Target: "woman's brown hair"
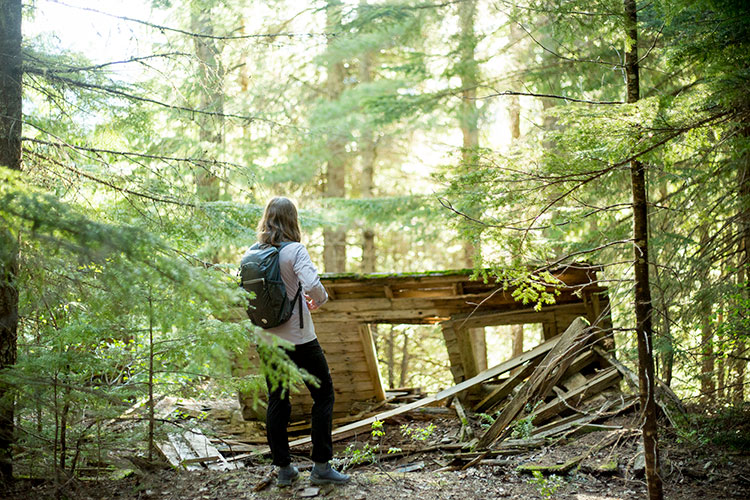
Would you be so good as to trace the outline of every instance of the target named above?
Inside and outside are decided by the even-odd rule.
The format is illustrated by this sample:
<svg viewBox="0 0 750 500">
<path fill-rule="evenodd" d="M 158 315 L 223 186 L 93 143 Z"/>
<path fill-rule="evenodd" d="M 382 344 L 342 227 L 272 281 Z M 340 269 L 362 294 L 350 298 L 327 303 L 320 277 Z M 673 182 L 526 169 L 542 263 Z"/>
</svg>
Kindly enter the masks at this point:
<svg viewBox="0 0 750 500">
<path fill-rule="evenodd" d="M 293 202 L 289 199 L 285 197 L 274 197 L 267 204 L 262 218 L 259 223 L 257 231 L 259 241 L 265 244 L 278 245 L 284 241 L 300 242 L 301 237 L 301 233 L 298 220 L 297 210 Z"/>
</svg>

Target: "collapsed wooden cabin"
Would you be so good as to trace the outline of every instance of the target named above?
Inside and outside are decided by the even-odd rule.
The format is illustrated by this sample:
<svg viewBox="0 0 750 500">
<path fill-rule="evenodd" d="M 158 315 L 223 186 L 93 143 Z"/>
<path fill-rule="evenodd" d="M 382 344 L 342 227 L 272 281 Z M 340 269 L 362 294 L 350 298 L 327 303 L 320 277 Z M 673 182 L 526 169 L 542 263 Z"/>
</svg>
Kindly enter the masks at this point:
<svg viewBox="0 0 750 500">
<path fill-rule="evenodd" d="M 454 381 L 458 384 L 474 377 L 487 368 L 484 337 L 471 332 L 486 326 L 542 323 L 544 341 L 563 333 L 578 316 L 599 327 L 592 334 L 609 349 L 612 345 L 606 334 L 611 328 L 607 290 L 598 284 L 596 274 L 599 268 L 587 265 L 575 265 L 551 271 L 557 281 L 556 285 L 544 284 L 544 290 L 556 293 L 554 305 L 546 305 L 538 312 L 532 304 L 524 304 L 513 299 L 514 287 L 505 287 L 504 283 L 493 280 L 474 279 L 470 270 L 399 274 L 325 274 L 321 279 L 330 296 L 329 303 L 314 313 L 316 333 L 328 359 L 336 393 L 334 417 L 339 418 L 352 414 L 365 403 L 385 400 L 385 390 L 380 376 L 371 329 L 372 324 L 440 324 L 443 333 Z M 470 390 L 460 395 L 475 403 L 483 402 L 482 408 L 487 408 L 487 397 L 499 401 L 503 395 L 502 382 L 495 381 L 481 390 Z M 313 404 L 305 390 L 294 396 L 292 421 L 304 420 Z M 250 401 L 242 401 L 244 417 L 263 418 L 262 412 L 253 409 Z M 591 356 L 582 370 L 600 362 Z"/>
<path fill-rule="evenodd" d="M 328 359 L 336 391 L 333 441 L 362 436 L 369 439 L 371 426 L 377 421 L 399 426 L 404 419 L 455 413 L 461 428 L 453 435 L 429 447 L 450 463 L 439 470 L 462 469 L 476 464 L 507 465 L 511 461 L 492 457 L 522 454 L 550 443 L 564 443 L 585 432 L 602 432 L 606 434 L 596 445 L 562 463 L 526 462 L 516 470 L 563 473 L 581 465 L 588 457 L 622 439 L 636 436 L 639 430 L 608 420 L 638 407 L 636 375 L 614 358 L 607 291 L 598 285 L 594 266 L 573 266 L 553 272 L 559 283 L 542 288 L 559 291 L 555 303 L 538 311 L 513 299 L 514 289 L 497 282 L 472 279 L 470 271 L 450 271 L 423 274 L 325 275 L 321 278 L 330 295 L 330 303 L 314 313 L 317 334 Z M 172 465 L 190 470 L 203 468 L 232 469 L 271 452 L 265 442 L 263 423 L 234 418 L 236 402 L 220 407 L 165 398 L 158 414 L 164 416 L 179 406 L 181 418 L 190 413 L 201 415 L 212 413 L 219 424 L 206 435 L 196 426 L 186 427 L 183 432 L 169 432 L 156 446 Z M 377 324 L 439 324 L 444 336 L 455 384 L 432 395 L 410 394 L 408 401 L 385 391 L 379 373 L 370 325 Z M 539 345 L 487 369 L 482 339 L 471 330 L 486 326 L 541 323 L 544 338 Z M 678 399 L 665 385 L 656 382 L 657 403 L 670 422 L 672 411 L 683 411 Z M 305 390 L 294 398 L 293 430 L 304 431 L 311 402 Z M 310 437 L 302 437 L 289 443 L 291 448 L 310 446 Z M 629 396 L 619 390 L 623 378 L 634 389 Z M 249 404 L 242 412 L 245 419 L 252 416 Z M 255 489 L 266 487 L 270 480 L 264 480 Z M 492 422 L 487 428 L 478 422 Z"/>
</svg>

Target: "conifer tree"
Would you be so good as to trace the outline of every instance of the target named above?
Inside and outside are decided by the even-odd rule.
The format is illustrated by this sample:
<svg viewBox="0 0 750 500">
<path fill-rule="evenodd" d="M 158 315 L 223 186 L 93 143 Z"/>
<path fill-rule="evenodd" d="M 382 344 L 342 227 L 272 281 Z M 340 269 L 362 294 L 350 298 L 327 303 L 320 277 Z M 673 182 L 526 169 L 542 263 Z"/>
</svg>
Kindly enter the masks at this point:
<svg viewBox="0 0 750 500">
<path fill-rule="evenodd" d="M 21 84 L 22 76 L 21 37 L 22 13 L 21 0 L 4 0 L 0 5 L 0 169 L 21 170 L 22 90 Z M 19 298 L 18 283 L 18 243 L 19 234 L 14 234 L 4 222 L 0 232 L 0 376 L 15 364 L 17 355 L 18 302 Z M 12 446 L 15 440 L 14 415 L 14 394 L 4 379 L 0 379 L 0 483 L 10 483 L 13 477 Z"/>
</svg>

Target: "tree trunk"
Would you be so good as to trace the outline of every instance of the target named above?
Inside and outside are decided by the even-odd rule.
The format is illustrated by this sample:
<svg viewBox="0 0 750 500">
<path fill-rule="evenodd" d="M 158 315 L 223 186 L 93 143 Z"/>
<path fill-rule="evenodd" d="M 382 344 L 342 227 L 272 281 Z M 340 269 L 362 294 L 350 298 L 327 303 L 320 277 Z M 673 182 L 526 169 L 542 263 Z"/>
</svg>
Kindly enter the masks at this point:
<svg viewBox="0 0 750 500">
<path fill-rule="evenodd" d="M 661 291 L 658 296 L 661 306 L 659 329 L 657 326 L 656 334 L 661 346 L 661 351 L 655 360 L 656 364 L 656 372 L 661 379 L 667 386 L 671 386 L 673 374 L 674 358 L 674 342 L 671 336 L 671 322 L 669 304 L 666 294 L 666 290 L 661 279 L 661 274 L 659 269 L 654 266 L 653 272 L 656 288 Z"/>
<path fill-rule="evenodd" d="M 713 340 L 714 333 L 713 324 L 711 320 L 713 301 L 707 297 L 707 294 L 703 293 L 701 303 L 700 313 L 701 315 L 701 369 L 700 377 L 701 391 L 701 399 L 704 404 L 713 404 L 715 401 L 715 388 L 714 375 L 715 367 L 713 347 L 714 338 Z M 709 243 L 709 230 L 707 226 L 702 232 L 701 237 L 701 248 L 706 248 Z M 701 277 L 701 287 L 709 288 L 709 282 L 708 269 L 705 275 Z"/>
<path fill-rule="evenodd" d="M 388 381 L 388 387 L 392 389 L 395 387 L 395 377 L 394 373 L 395 363 L 395 330 L 392 324 L 386 336 L 386 349 Z"/>
<path fill-rule="evenodd" d="M 648 212 L 646 182 L 646 165 L 634 159 L 630 164 L 634 225 L 633 233 L 634 241 L 635 305 L 636 327 L 639 365 L 638 370 L 640 390 L 640 401 L 644 417 L 642 430 L 646 467 L 646 476 L 649 498 L 653 500 L 660 500 L 664 497 L 660 475 L 656 411 L 654 396 L 654 362 L 652 338 L 652 307 L 649 278 L 648 241 Z M 635 0 L 624 0 L 625 21 L 627 42 L 625 57 L 625 66 L 628 104 L 638 102 L 640 92 L 637 41 L 637 10 Z"/>
<path fill-rule="evenodd" d="M 360 159 L 362 169 L 360 189 L 360 195 L 362 199 L 369 199 L 373 197 L 373 183 L 376 154 L 376 144 L 371 131 L 366 123 L 359 139 Z M 372 227 L 367 226 L 362 231 L 362 260 L 361 271 L 366 274 L 375 272 L 376 264 L 375 241 L 375 233 Z M 372 82 L 372 54 L 368 52 L 361 57 L 360 68 L 360 84 Z"/>
<path fill-rule="evenodd" d="M 517 324 L 511 325 L 512 343 L 512 357 L 520 356 L 523 352 L 524 332 L 524 324 Z"/>
<path fill-rule="evenodd" d="M 508 97 L 509 107 L 510 130 L 512 142 L 516 142 L 521 137 L 520 126 L 520 99 L 518 95 L 512 95 Z M 511 43 L 515 43 L 522 38 L 522 32 L 516 22 L 510 22 L 510 35 Z M 521 91 L 521 81 L 515 79 L 511 83 L 511 89 L 514 91 Z M 521 61 L 519 61 L 517 44 L 514 53 L 517 55 L 513 59 L 516 67 L 520 67 Z"/>
<path fill-rule="evenodd" d="M 478 66 L 475 56 L 476 37 L 474 31 L 474 27 L 476 12 L 476 0 L 467 0 L 458 4 L 459 26 L 460 30 L 459 37 L 460 74 L 462 89 L 462 100 L 459 111 L 459 121 L 462 134 L 462 163 L 468 167 L 477 162 L 477 150 L 479 146 L 478 111 L 476 104 L 476 100 L 478 80 Z M 477 366 L 486 366 L 486 335 L 483 328 L 469 329 L 468 336 L 473 346 Z M 474 267 L 474 258 L 478 251 L 476 244 L 467 239 L 463 244 L 465 265 L 468 269 Z M 477 212 L 478 208 L 469 206 L 462 209 L 473 217 L 478 216 Z"/>
<path fill-rule="evenodd" d="M 194 46 L 199 67 L 198 74 L 199 110 L 214 113 L 214 115 L 199 114 L 195 117 L 199 128 L 199 138 L 201 151 L 198 156 L 206 156 L 206 162 L 199 166 L 196 175 L 196 193 L 201 201 L 218 201 L 220 194 L 220 187 L 219 178 L 212 169 L 213 160 L 220 151 L 223 143 L 223 133 L 224 121 L 222 116 L 224 108 L 223 69 L 220 59 L 220 52 L 214 39 L 202 37 L 193 37 Z M 193 1 L 190 6 L 191 12 L 191 31 L 209 36 L 214 34 L 210 9 L 206 9 L 202 2 Z"/>
<path fill-rule="evenodd" d="M 458 50 L 460 59 L 459 64 L 462 89 L 462 101 L 459 108 L 459 122 L 462 134 L 462 163 L 469 168 L 476 161 L 477 149 L 479 145 L 478 112 L 476 101 L 478 78 L 478 65 L 475 59 L 476 38 L 474 32 L 474 25 L 476 13 L 476 0 L 466 0 L 458 4 L 459 24 L 459 45 Z M 466 240 L 464 244 L 464 257 L 467 267 L 472 267 L 477 248 L 472 241 Z M 471 216 L 477 216 L 475 207 L 464 207 L 463 210 Z"/>
<path fill-rule="evenodd" d="M 407 382 L 407 378 L 409 362 L 408 340 L 408 333 L 405 329 L 402 333 L 402 355 L 400 367 L 399 381 L 399 387 L 405 387 Z"/>
<path fill-rule="evenodd" d="M 715 394 L 714 371 L 715 373 L 713 346 L 713 329 L 709 314 L 704 314 L 702 318 L 701 345 L 701 374 L 700 378 L 701 384 L 701 398 L 704 404 L 715 404 Z"/>
<path fill-rule="evenodd" d="M 721 402 L 725 401 L 726 387 L 725 388 L 726 374 L 726 369 L 725 356 L 719 356 L 716 361 L 716 395 L 715 397 L 716 401 Z M 726 338 L 720 333 L 718 334 L 716 339 L 719 345 L 723 345 L 726 341 Z M 720 311 L 717 318 L 717 326 L 720 326 L 723 322 L 723 313 Z M 719 332 L 721 332 L 720 328 Z"/>
<path fill-rule="evenodd" d="M 0 167 L 21 171 L 22 85 L 22 65 L 21 44 L 22 0 L 4 0 L 0 5 Z M 15 286 L 18 272 L 18 248 L 17 237 L 4 225 L 0 230 L 0 371 L 15 364 L 17 355 L 18 291 Z M 14 396 L 11 388 L 0 384 L 0 483 L 10 483 L 13 479 L 12 456 L 12 445 L 14 441 Z"/>
<path fill-rule="evenodd" d="M 347 159 L 347 153 L 345 149 L 345 142 L 335 129 L 329 132 L 329 137 L 327 141 L 327 163 L 325 179 L 324 197 L 331 198 L 345 198 Z M 342 228 L 324 229 L 324 268 L 326 272 L 346 272 L 346 229 Z M 344 66 L 342 61 L 329 61 L 327 69 L 327 76 L 326 89 L 329 100 L 334 101 L 340 97 L 344 87 Z M 340 0 L 328 0 L 326 7 L 326 33 L 337 33 L 341 31 L 341 11 L 342 5 Z M 328 44 L 336 43 L 336 37 L 328 37 Z"/>
<path fill-rule="evenodd" d="M 739 214 L 738 219 L 740 235 L 739 246 L 738 280 L 742 295 L 742 300 L 746 303 L 750 295 L 750 154 L 746 149 L 740 158 L 737 181 L 738 187 Z M 732 352 L 733 358 L 731 362 L 733 379 L 730 383 L 732 387 L 732 400 L 736 403 L 742 403 L 744 399 L 745 374 L 747 363 L 747 356 L 745 339 L 747 331 L 734 332 L 735 338 L 735 344 Z M 750 126 L 740 131 L 740 136 L 744 139 L 750 138 Z"/>
</svg>

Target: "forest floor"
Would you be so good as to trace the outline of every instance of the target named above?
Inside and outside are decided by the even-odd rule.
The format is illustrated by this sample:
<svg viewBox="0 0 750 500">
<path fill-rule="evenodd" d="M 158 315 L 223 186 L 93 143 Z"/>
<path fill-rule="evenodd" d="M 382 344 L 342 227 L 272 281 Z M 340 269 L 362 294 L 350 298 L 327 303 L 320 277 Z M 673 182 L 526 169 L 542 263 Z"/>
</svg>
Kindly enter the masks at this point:
<svg viewBox="0 0 750 500">
<path fill-rule="evenodd" d="M 635 426 L 637 415 L 631 412 L 604 423 L 610 427 L 543 447 L 493 457 L 479 465 L 460 470 L 456 452 L 440 449 L 440 443 L 454 442 L 461 427 L 456 418 L 434 418 L 430 423 L 409 421 L 406 425 L 416 431 L 408 435 L 399 429 L 404 422 L 385 422 L 385 436 L 378 438 L 379 452 L 375 454 L 376 462 L 351 466 L 354 453 L 346 446 L 353 445 L 360 450 L 367 444 L 373 447 L 376 441 L 356 442 L 352 439 L 335 444 L 339 466 L 347 466 L 352 479 L 348 485 L 315 487 L 309 481 L 309 462 L 301 449 L 295 459 L 302 470 L 299 480 L 287 488 L 276 487 L 272 467 L 266 462 L 246 462 L 242 468 L 229 471 L 203 470 L 190 472 L 165 469 L 149 472 L 139 471 L 121 480 L 75 480 L 58 489 L 50 482 L 35 483 L 19 482 L 7 498 L 14 500 L 54 498 L 97 499 L 152 499 L 157 500 L 200 499 L 204 500 L 309 498 L 358 500 L 373 499 L 544 499 L 608 500 L 646 498 L 646 485 L 637 465 L 639 436 Z M 712 444 L 699 430 L 679 440 L 676 431 L 663 428 L 660 437 L 664 498 L 671 500 L 748 498 L 750 487 L 750 449 L 745 445 Z M 558 475 L 534 475 L 516 470 L 519 465 L 528 464 L 560 465 L 580 456 L 586 456 L 575 469 Z M 733 435 L 749 435 L 748 411 L 734 417 L 731 424 L 714 423 L 714 430 L 719 433 L 732 429 Z M 614 427 L 622 427 L 622 436 L 614 443 L 596 451 L 596 446 L 610 435 Z M 401 447 L 401 454 L 389 455 L 387 449 Z"/>
</svg>

